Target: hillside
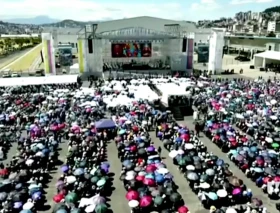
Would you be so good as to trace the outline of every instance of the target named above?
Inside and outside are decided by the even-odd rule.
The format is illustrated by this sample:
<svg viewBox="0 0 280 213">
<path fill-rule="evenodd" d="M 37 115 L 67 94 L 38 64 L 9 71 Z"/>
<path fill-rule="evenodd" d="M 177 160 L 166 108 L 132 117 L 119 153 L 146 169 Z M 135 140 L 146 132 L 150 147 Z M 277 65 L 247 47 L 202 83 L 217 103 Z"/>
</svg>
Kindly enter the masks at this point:
<svg viewBox="0 0 280 213">
<path fill-rule="evenodd" d="M 271 13 L 275 12 L 280 13 L 280 6 L 277 6 L 273 7 L 265 9 L 263 13 Z"/>
</svg>

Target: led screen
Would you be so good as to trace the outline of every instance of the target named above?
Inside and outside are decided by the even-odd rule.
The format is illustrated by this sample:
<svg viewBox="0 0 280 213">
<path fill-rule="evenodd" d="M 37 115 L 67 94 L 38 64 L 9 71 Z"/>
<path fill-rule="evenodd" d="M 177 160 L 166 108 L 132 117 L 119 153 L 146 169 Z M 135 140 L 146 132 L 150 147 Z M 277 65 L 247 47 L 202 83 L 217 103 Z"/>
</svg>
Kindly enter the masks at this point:
<svg viewBox="0 0 280 213">
<path fill-rule="evenodd" d="M 152 53 L 152 47 L 151 43 L 140 43 L 132 42 L 130 43 L 116 43 L 112 44 L 112 56 L 113 58 L 136 57 L 151 57 Z"/>
</svg>

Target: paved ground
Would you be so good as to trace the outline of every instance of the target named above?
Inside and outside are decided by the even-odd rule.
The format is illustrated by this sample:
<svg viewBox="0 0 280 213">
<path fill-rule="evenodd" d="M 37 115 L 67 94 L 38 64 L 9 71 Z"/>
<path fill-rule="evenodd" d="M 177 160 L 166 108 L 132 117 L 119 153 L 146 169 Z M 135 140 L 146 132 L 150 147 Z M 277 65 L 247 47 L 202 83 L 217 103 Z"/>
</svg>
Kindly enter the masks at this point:
<svg viewBox="0 0 280 213">
<path fill-rule="evenodd" d="M 202 135 L 201 139 L 203 143 L 207 146 L 209 152 L 212 152 L 220 158 L 230 165 L 230 169 L 233 173 L 236 176 L 243 180 L 245 184 L 248 188 L 251 188 L 254 196 L 257 197 L 263 201 L 265 207 L 267 207 L 268 213 L 274 213 L 278 212 L 278 211 L 275 206 L 276 202 L 268 198 L 268 197 L 260 188 L 256 186 L 256 184 L 246 177 L 244 173 L 233 163 L 232 163 L 226 155 L 226 154 L 221 151 L 213 142 L 209 140 L 206 136 Z M 191 116 L 187 117 L 186 117 L 184 122 L 186 126 L 190 128 L 190 129 L 194 129 L 193 121 Z"/>
</svg>

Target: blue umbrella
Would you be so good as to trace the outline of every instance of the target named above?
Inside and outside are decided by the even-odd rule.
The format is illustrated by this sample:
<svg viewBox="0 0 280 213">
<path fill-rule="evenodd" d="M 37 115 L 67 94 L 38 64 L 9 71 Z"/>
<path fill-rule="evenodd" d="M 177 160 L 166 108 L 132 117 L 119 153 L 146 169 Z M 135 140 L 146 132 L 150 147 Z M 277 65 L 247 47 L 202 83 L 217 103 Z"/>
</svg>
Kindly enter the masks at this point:
<svg viewBox="0 0 280 213">
<path fill-rule="evenodd" d="M 36 201 L 37 200 L 41 199 L 42 194 L 41 191 L 39 191 L 33 194 L 32 195 L 32 199 Z"/>
<path fill-rule="evenodd" d="M 252 146 L 251 148 L 250 146 L 250 151 L 252 152 L 256 152 L 257 151 L 257 147 L 256 146 Z"/>
<path fill-rule="evenodd" d="M 154 162 L 152 159 L 148 159 L 147 162 L 148 165 L 151 164 L 155 163 Z"/>
<path fill-rule="evenodd" d="M 126 133 L 126 130 L 125 129 L 121 129 L 118 133 L 120 135 L 122 135 Z"/>
<path fill-rule="evenodd" d="M 217 194 L 213 192 L 210 192 L 205 194 L 209 197 L 209 199 L 213 200 L 217 200 L 218 198 Z"/>
<path fill-rule="evenodd" d="M 165 181 L 163 180 L 165 180 L 163 175 L 159 174 L 158 173 L 155 177 L 155 179 L 157 183 L 161 183 Z"/>
<path fill-rule="evenodd" d="M 252 169 L 257 173 L 262 173 L 263 171 L 263 169 L 258 167 L 256 167 Z"/>
<path fill-rule="evenodd" d="M 219 158 L 216 162 L 217 167 L 218 166 L 222 166 L 224 164 L 224 160 L 220 159 Z"/>
<path fill-rule="evenodd" d="M 13 206 L 13 208 L 18 209 L 22 207 L 22 202 L 15 202 Z"/>
<path fill-rule="evenodd" d="M 177 143 L 181 143 L 182 141 L 182 139 L 178 137 L 178 138 L 175 139 L 176 144 Z"/>
<path fill-rule="evenodd" d="M 54 213 L 67 213 L 67 210 L 62 208 L 60 209 L 59 209 Z"/>
<path fill-rule="evenodd" d="M 32 211 L 28 209 L 29 210 L 21 210 L 20 213 L 32 213 Z"/>
<path fill-rule="evenodd" d="M 84 174 L 84 169 L 80 168 L 79 168 L 74 171 L 74 175 L 79 176 L 83 174 Z"/>
<path fill-rule="evenodd" d="M 69 171 L 69 167 L 67 165 L 63 165 L 61 168 L 61 171 L 64 173 Z"/>
<path fill-rule="evenodd" d="M 132 164 L 130 160 L 127 160 L 123 161 L 122 165 L 125 166 Z"/>
<path fill-rule="evenodd" d="M 155 176 L 153 174 L 149 173 L 150 174 L 146 174 L 145 177 L 145 178 L 150 179 L 155 179 Z"/>
<path fill-rule="evenodd" d="M 233 149 L 231 150 L 230 150 L 228 154 L 232 154 L 233 156 L 237 156 L 238 155 L 238 151 L 234 149 Z"/>
</svg>

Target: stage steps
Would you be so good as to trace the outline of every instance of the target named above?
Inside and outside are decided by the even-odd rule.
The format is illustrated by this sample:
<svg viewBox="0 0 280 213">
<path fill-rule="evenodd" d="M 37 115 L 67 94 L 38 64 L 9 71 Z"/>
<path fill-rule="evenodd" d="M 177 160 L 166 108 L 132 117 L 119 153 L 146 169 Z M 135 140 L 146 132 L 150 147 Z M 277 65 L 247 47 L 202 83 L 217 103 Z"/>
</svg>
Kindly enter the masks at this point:
<svg viewBox="0 0 280 213">
<path fill-rule="evenodd" d="M 180 107 L 172 107 L 171 110 L 172 113 L 174 118 L 176 119 L 174 120 L 180 121 L 184 120 L 184 117 L 182 113 L 181 114 L 181 110 Z"/>
</svg>

